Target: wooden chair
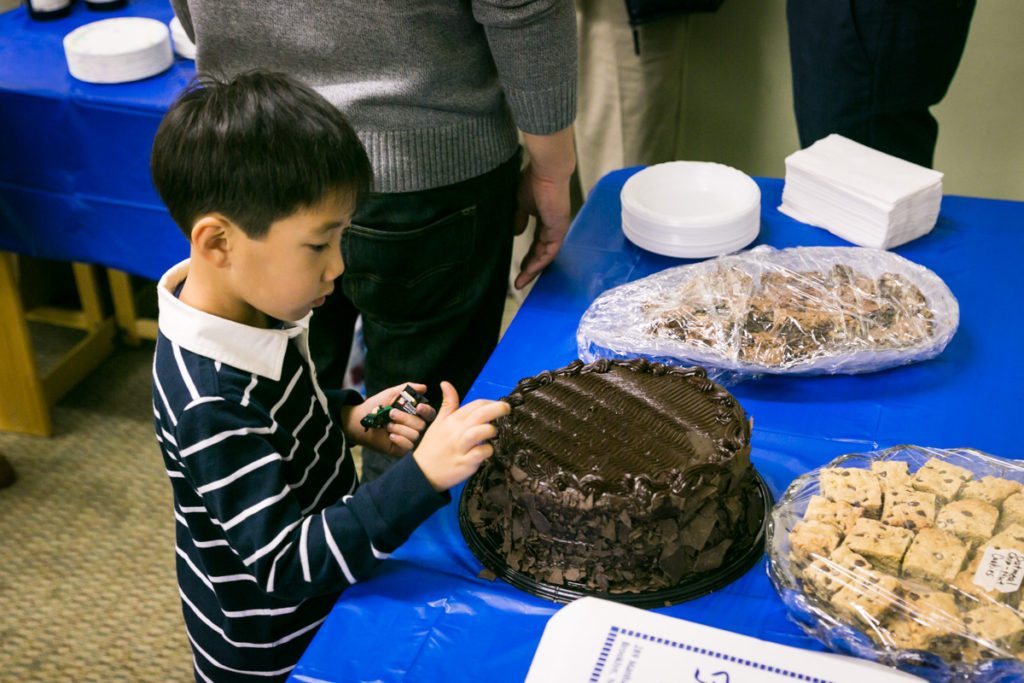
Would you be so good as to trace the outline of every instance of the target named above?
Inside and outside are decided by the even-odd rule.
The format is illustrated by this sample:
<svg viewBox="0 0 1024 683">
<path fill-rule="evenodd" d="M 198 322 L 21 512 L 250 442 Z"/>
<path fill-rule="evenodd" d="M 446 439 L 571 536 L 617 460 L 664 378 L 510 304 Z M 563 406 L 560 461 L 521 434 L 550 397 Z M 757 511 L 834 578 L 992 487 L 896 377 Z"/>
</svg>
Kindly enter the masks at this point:
<svg viewBox="0 0 1024 683">
<path fill-rule="evenodd" d="M 0 251 L 0 430 L 47 436 L 53 432 L 49 409 L 111 353 L 113 348 L 115 332 L 115 318 L 104 314 L 96 266 L 73 262 L 72 268 L 81 308 L 69 309 L 44 306 L 25 311 L 18 285 L 16 256 L 10 253 Z M 28 326 L 28 322 L 39 322 L 77 329 L 86 332 L 84 338 L 63 354 L 54 367 L 41 376 L 32 345 Z"/>
</svg>

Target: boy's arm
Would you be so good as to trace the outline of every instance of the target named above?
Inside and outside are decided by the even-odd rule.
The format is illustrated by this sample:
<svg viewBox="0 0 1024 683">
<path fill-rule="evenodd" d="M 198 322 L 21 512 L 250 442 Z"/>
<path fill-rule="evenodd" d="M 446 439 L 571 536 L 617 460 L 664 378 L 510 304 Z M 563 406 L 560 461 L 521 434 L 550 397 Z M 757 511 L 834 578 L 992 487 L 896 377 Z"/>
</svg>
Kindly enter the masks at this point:
<svg viewBox="0 0 1024 683">
<path fill-rule="evenodd" d="M 245 569 L 265 592 L 291 600 L 336 591 L 367 576 L 378 562 L 399 546 L 420 523 L 451 498 L 435 491 L 411 456 L 405 456 L 378 479 L 353 491 L 336 503 L 317 512 L 321 499 L 308 501 L 305 510 L 292 490 L 307 482 L 287 480 L 283 465 L 289 453 L 278 453 L 266 437 L 268 420 L 248 408 L 227 400 L 195 404 L 183 413 L 177 424 L 178 463 L 186 480 L 199 494 L 213 522 Z M 321 452 L 311 471 L 327 473 L 323 486 L 314 489 L 322 497 L 341 474 L 341 459 L 351 455 Z"/>
<path fill-rule="evenodd" d="M 328 402 L 330 415 L 337 416 L 341 414 L 344 409 L 362 404 L 364 399 L 360 393 L 352 389 L 323 389 L 323 392 Z"/>
</svg>

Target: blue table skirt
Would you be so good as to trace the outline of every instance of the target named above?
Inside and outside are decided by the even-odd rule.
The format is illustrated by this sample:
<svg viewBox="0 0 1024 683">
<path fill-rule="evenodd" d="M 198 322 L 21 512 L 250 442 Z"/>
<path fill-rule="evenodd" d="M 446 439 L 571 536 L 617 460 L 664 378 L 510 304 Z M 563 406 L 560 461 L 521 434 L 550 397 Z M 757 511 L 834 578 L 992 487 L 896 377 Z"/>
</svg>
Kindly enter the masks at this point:
<svg viewBox="0 0 1024 683">
<path fill-rule="evenodd" d="M 1024 395 L 1022 385 L 1020 297 L 1024 294 L 1019 263 L 1024 241 L 1024 203 L 945 197 L 938 226 L 931 234 L 895 251 L 937 272 L 960 301 L 960 329 L 941 357 L 919 364 L 866 375 L 793 379 L 771 378 L 739 384 L 732 390 L 754 420 L 752 460 L 777 497 L 795 477 L 839 455 L 907 443 L 939 447 L 969 446 L 1014 459 L 1024 453 L 1014 424 Z M 559 606 L 524 593 L 503 582 L 475 578 L 482 568 L 461 538 L 454 502 L 428 520 L 372 579 L 346 590 L 295 670 L 293 678 L 326 681 L 522 681 L 547 620 Z M 620 232 L 619 190 L 635 168 L 606 175 L 585 204 L 556 263 L 541 277 L 467 398 L 504 396 L 520 378 L 564 365 L 576 357 L 575 331 L 582 312 L 602 291 L 685 261 L 654 255 L 632 246 Z M 821 648 L 786 618 L 783 606 L 769 582 L 763 559 L 742 578 L 714 594 L 658 612 L 809 650 Z M 757 180 L 762 192 L 762 230 L 758 242 L 778 247 L 846 244 L 824 231 L 800 224 L 778 213 L 782 181 Z"/>
<path fill-rule="evenodd" d="M 939 359 L 865 376 L 798 379 L 771 378 L 739 385 L 733 391 L 755 420 L 752 459 L 777 496 L 796 476 L 840 454 L 905 443 L 944 447 L 969 446 L 1011 458 L 1021 454 L 1013 418 L 1022 399 L 1020 295 L 1024 294 L 1018 264 L 1024 241 L 1024 204 L 946 196 L 935 232 L 896 251 L 940 274 L 961 303 L 961 329 Z M 60 41 L 66 33 L 91 20 L 128 15 L 170 20 L 172 11 L 164 0 L 133 0 L 126 10 L 100 16 L 78 3 L 71 17 L 46 24 L 31 22 L 21 8 L 0 15 L 0 248 L 47 258 L 101 263 L 154 279 L 187 253 L 187 244 L 164 210 L 148 178 L 149 149 L 162 114 L 194 74 L 193 62 L 179 59 L 168 72 L 141 82 L 91 86 L 68 75 Z M 475 578 L 481 567 L 460 538 L 453 504 L 430 519 L 374 578 L 347 591 L 297 667 L 295 675 L 335 681 L 364 680 L 522 680 L 546 622 L 557 606 L 504 585 Z M 518 379 L 569 363 L 576 356 L 575 333 L 579 317 L 594 298 L 608 288 L 682 262 L 642 251 L 626 241 L 620 230 L 618 192 L 633 169 L 610 174 L 596 187 L 580 215 L 557 262 L 542 277 L 467 398 L 507 395 Z M 818 647 L 787 621 L 761 564 L 719 593 L 659 611 L 757 637 L 807 648 Z M 777 213 L 782 181 L 762 180 L 762 242 L 776 246 L 843 244 L 825 232 L 795 222 Z"/>
<path fill-rule="evenodd" d="M 120 16 L 148 17 L 167 23 L 174 15 L 167 0 L 132 0 L 127 8 L 113 12 L 93 12 L 77 2 L 70 17 L 47 22 L 34 22 L 22 7 L 0 15 L 0 211 L 0 249 L 46 258 L 97 263 L 156 279 L 171 265 L 187 256 L 188 243 L 168 215 L 150 181 L 149 160 L 153 138 L 163 114 L 196 72 L 192 61 L 177 58 L 170 70 L 148 79 L 126 84 L 100 85 L 77 81 L 68 73 L 62 45 L 63 36 L 85 23 Z"/>
</svg>

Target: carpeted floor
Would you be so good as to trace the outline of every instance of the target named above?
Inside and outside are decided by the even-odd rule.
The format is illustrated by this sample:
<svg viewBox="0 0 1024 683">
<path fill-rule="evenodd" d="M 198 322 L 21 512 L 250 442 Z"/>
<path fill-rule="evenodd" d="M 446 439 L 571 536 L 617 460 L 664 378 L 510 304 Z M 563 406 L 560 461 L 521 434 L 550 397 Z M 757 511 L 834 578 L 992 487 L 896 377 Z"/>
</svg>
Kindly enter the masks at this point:
<svg viewBox="0 0 1024 683">
<path fill-rule="evenodd" d="M 12 487 L 0 490 L 0 681 L 39 682 L 191 682 L 191 654 L 184 632 L 174 570 L 174 523 L 171 508 L 171 491 L 154 438 L 150 404 L 152 342 L 138 349 L 120 348 L 56 406 L 53 415 L 55 435 L 49 439 L 0 433 L 0 445 L 19 477 Z M 43 369 L 60 349 L 74 343 L 64 330 L 33 328 L 33 340 Z M 507 327 L 519 304 L 509 297 L 503 327 Z"/>
<path fill-rule="evenodd" d="M 55 436 L 49 439 L 0 434 L 0 447 L 15 468 L 19 480 L 11 487 L 0 490 L 0 679 L 14 681 L 191 681 L 191 655 L 184 633 L 174 571 L 173 523 L 170 489 L 154 438 L 150 406 L 151 344 L 138 349 L 119 349 L 54 409 Z"/>
</svg>

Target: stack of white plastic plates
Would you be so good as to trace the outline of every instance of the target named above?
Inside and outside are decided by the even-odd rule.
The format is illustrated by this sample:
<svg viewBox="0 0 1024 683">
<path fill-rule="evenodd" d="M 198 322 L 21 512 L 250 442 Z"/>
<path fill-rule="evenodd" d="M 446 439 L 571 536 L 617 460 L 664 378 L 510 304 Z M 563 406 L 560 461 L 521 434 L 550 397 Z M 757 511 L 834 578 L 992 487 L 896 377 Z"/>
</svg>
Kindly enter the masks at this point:
<svg viewBox="0 0 1024 683">
<path fill-rule="evenodd" d="M 178 17 L 176 15 L 169 23 L 170 31 L 173 43 L 174 51 L 181 57 L 194 60 L 196 56 L 196 47 L 185 31 Z"/>
<path fill-rule="evenodd" d="M 89 23 L 69 33 L 63 40 L 66 58 L 71 75 L 77 79 L 92 83 L 120 83 L 144 79 L 160 73 L 172 66 L 174 58 L 167 25 L 154 19 L 131 17 L 121 17 Z"/>
<path fill-rule="evenodd" d="M 630 177 L 621 191 L 622 229 L 627 238 L 639 247 L 659 254 L 682 258 L 705 258 L 729 253 L 743 248 L 756 239 L 760 228 L 760 190 L 751 178 L 738 170 L 721 164 L 706 162 L 678 161 L 651 166 Z"/>
</svg>

